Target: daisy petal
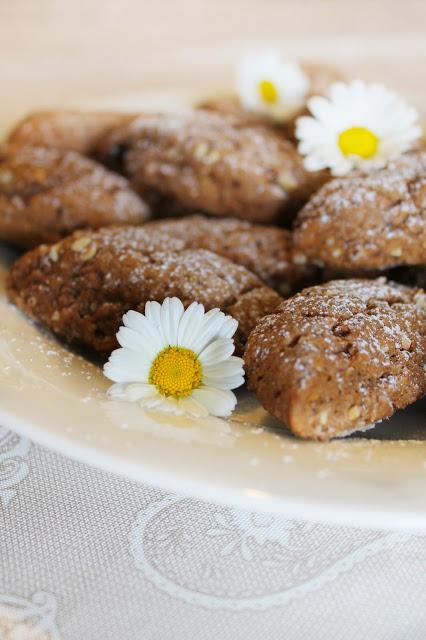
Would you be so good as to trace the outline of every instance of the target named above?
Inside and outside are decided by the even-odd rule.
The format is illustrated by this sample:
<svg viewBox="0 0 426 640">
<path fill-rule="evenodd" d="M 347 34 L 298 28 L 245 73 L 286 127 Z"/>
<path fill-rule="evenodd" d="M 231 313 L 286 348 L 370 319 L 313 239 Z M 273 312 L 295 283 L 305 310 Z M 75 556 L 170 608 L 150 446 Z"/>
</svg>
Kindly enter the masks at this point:
<svg viewBox="0 0 426 640">
<path fill-rule="evenodd" d="M 123 322 L 125 326 L 141 334 L 148 343 L 151 343 L 153 349 L 157 351 L 161 350 L 165 346 L 163 338 L 155 323 L 151 319 L 136 311 L 128 311 L 123 317 Z"/>
<path fill-rule="evenodd" d="M 226 315 L 218 309 L 212 309 L 205 314 L 204 317 L 203 322 L 200 328 L 199 335 L 193 340 L 191 348 L 198 354 L 213 340 L 216 338 L 223 324 Z"/>
<path fill-rule="evenodd" d="M 137 382 L 135 381 L 147 382 L 150 368 L 150 363 L 142 358 L 137 352 L 125 348 L 121 348 L 112 352 L 107 363 L 104 366 L 104 375 L 115 382 Z"/>
<path fill-rule="evenodd" d="M 156 301 L 148 301 L 145 306 L 145 315 L 148 320 L 151 321 L 154 326 L 160 329 L 161 325 L 161 304 Z"/>
<path fill-rule="evenodd" d="M 159 394 L 157 398 L 150 401 L 143 401 L 142 406 L 147 409 L 154 409 L 159 412 L 178 415 L 182 415 L 183 411 L 179 406 L 179 400 L 173 397 L 165 397 Z"/>
<path fill-rule="evenodd" d="M 239 375 L 218 377 L 209 377 L 207 375 L 203 377 L 203 383 L 205 386 L 214 387 L 219 389 L 228 390 L 236 389 L 244 384 L 245 380 L 243 375 Z"/>
<path fill-rule="evenodd" d="M 225 316 L 224 320 L 222 325 L 218 331 L 217 338 L 232 338 L 234 335 L 238 327 L 238 321 L 233 318 L 234 317 L 229 316 Z"/>
<path fill-rule="evenodd" d="M 161 328 L 165 343 L 169 345 L 178 345 L 178 330 L 180 321 L 184 313 L 184 308 L 182 303 L 178 298 L 174 297 L 175 298 L 166 298 L 161 306 Z"/>
<path fill-rule="evenodd" d="M 155 356 L 155 351 L 153 348 L 152 343 L 147 340 L 143 333 L 137 332 L 125 326 L 121 326 L 117 334 L 117 339 L 121 347 L 137 352 L 139 356 L 147 359 L 151 361 Z"/>
<path fill-rule="evenodd" d="M 318 171 L 327 167 L 328 165 L 327 161 L 322 159 L 318 156 L 312 154 L 306 156 L 304 160 L 304 166 L 307 171 L 313 172 Z"/>
<path fill-rule="evenodd" d="M 179 323 L 177 342 L 178 346 L 184 347 L 192 349 L 193 338 L 197 335 L 202 324 L 204 315 L 204 306 L 194 301 L 184 312 Z"/>
<path fill-rule="evenodd" d="M 147 410 L 157 409 L 159 407 L 164 405 L 166 399 L 157 392 L 156 394 L 149 397 L 143 398 L 139 401 L 140 407 Z"/>
<path fill-rule="evenodd" d="M 207 417 L 209 413 L 204 404 L 198 401 L 195 397 L 193 393 L 191 397 L 183 398 L 178 399 L 178 406 L 180 410 L 183 414 L 187 414 L 196 417 Z"/>
<path fill-rule="evenodd" d="M 155 301 L 148 301 L 145 306 L 145 315 L 134 311 L 127 312 L 123 317 L 124 326 L 120 327 L 117 337 L 121 347 L 112 352 L 104 368 L 104 375 L 114 382 L 108 392 L 111 397 L 138 403 L 143 409 L 203 417 L 208 415 L 210 406 L 214 415 L 228 415 L 235 405 L 235 397 L 230 390 L 244 383 L 243 360 L 233 356 L 234 344 L 231 338 L 237 327 L 236 321 L 218 309 L 213 309 L 205 313 L 203 305 L 195 302 L 185 311 L 182 302 L 176 298 L 166 298 L 161 305 Z M 183 349 L 167 349 L 179 346 Z"/>
<path fill-rule="evenodd" d="M 265 114 L 279 121 L 287 120 L 303 107 L 306 95 L 309 89 L 309 79 L 301 67 L 295 62 L 282 60 L 280 53 L 273 49 L 247 52 L 240 60 L 236 69 L 236 88 L 239 99 L 244 108 Z"/>
<path fill-rule="evenodd" d="M 124 384 L 126 385 L 118 384 L 114 385 L 108 390 L 108 394 L 112 397 L 119 399 L 126 400 L 131 402 L 152 399 L 158 396 L 158 393 L 156 389 L 153 385 L 137 383 Z"/>
<path fill-rule="evenodd" d="M 199 359 L 202 365 L 203 366 L 216 364 L 230 357 L 233 353 L 235 349 L 234 343 L 231 339 L 225 338 L 220 338 L 212 342 L 203 349 L 199 355 Z"/>
<path fill-rule="evenodd" d="M 312 115 L 299 118 L 296 124 L 296 136 L 299 142 L 298 148 L 300 153 L 305 156 L 304 165 L 307 170 L 314 171 L 329 167 L 333 176 L 343 176 L 353 169 L 369 170 L 383 166 L 391 159 L 408 150 L 421 135 L 417 111 L 409 106 L 396 94 L 378 84 L 368 84 L 358 79 L 350 83 L 334 83 L 329 90 L 329 97 L 313 96 L 307 103 Z"/>
<path fill-rule="evenodd" d="M 226 417 L 233 411 L 236 405 L 236 398 L 232 391 L 227 391 L 209 387 L 204 387 L 194 390 L 193 395 L 194 400 L 202 404 L 210 415 L 221 417 Z"/>
<path fill-rule="evenodd" d="M 335 112 L 333 105 L 329 100 L 321 96 L 315 96 L 308 100 L 308 108 L 315 118 L 317 120 L 326 125 L 333 125 L 334 118 Z"/>
<path fill-rule="evenodd" d="M 206 365 L 203 368 L 203 372 L 205 376 L 209 376 L 211 378 L 218 378 L 237 375 L 243 375 L 243 359 L 235 356 L 230 356 L 227 360 L 219 363 L 218 364 Z"/>
</svg>

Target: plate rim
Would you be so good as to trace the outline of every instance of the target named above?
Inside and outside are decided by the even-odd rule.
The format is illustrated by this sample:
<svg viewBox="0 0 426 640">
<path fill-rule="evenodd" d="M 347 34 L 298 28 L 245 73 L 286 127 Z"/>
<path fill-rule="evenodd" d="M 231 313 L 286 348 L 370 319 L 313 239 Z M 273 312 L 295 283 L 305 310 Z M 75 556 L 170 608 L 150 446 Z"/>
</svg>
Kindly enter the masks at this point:
<svg viewBox="0 0 426 640">
<path fill-rule="evenodd" d="M 374 506 L 365 505 L 361 507 L 357 505 L 344 506 L 316 499 L 311 501 L 303 498 L 293 498 L 289 496 L 274 497 L 266 492 L 251 489 L 243 490 L 221 486 L 218 492 L 218 485 L 204 481 L 200 483 L 177 474 L 149 469 L 143 464 L 138 464 L 122 461 L 120 457 L 100 451 L 88 445 L 79 445 L 71 438 L 47 432 L 33 424 L 19 418 L 0 407 L 0 423 L 5 427 L 28 439 L 33 443 L 85 465 L 129 480 L 211 503 L 246 510 L 266 513 L 286 518 L 348 527 L 422 534 L 426 533 L 426 513 L 410 509 L 403 514 L 389 510 L 381 510 Z"/>
</svg>

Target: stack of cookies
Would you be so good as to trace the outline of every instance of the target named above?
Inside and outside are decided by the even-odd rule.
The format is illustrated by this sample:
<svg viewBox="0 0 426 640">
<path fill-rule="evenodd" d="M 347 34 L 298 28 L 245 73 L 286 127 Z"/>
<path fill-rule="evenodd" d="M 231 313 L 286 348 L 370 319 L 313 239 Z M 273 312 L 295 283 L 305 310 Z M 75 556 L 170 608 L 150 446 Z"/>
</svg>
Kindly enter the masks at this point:
<svg viewBox="0 0 426 640">
<path fill-rule="evenodd" d="M 194 111 L 170 114 L 132 114 L 61 111 L 36 112 L 17 124 L 0 150 L 0 240 L 31 251 L 23 254 L 10 269 L 7 294 L 16 305 L 68 342 L 82 345 L 106 358 L 117 345 L 116 336 L 123 314 L 130 309 L 143 312 L 147 301 L 177 296 L 186 307 L 195 300 L 208 310 L 218 307 L 239 321 L 235 348 L 244 357 L 248 384 L 266 409 L 302 438 L 325 439 L 368 428 L 426 394 L 426 296 L 423 290 L 426 278 L 426 154 L 419 143 L 376 167 L 355 167 L 344 175 L 334 176 L 332 166 L 310 166 L 295 144 L 295 114 L 280 123 L 247 108 L 233 97 L 207 100 Z M 306 66 L 316 92 L 322 93 L 337 76 L 333 71 Z M 298 106 L 298 115 L 306 113 L 306 104 Z M 272 96 L 271 87 L 264 86 L 265 95 Z"/>
</svg>

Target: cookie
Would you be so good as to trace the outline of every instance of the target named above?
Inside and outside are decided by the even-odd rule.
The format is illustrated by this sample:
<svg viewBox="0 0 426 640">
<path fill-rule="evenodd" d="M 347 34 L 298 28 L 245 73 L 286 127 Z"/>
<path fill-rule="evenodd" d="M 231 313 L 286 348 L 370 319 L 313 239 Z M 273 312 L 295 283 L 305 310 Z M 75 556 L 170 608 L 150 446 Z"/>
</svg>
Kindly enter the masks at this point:
<svg viewBox="0 0 426 640">
<path fill-rule="evenodd" d="M 84 155 L 90 155 L 99 138 L 110 129 L 122 126 L 135 117 L 136 115 L 111 112 L 99 112 L 64 110 L 46 110 L 33 112 L 20 121 L 13 129 L 8 136 L 8 142 L 18 145 L 53 147 L 65 150 L 73 150 Z"/>
<path fill-rule="evenodd" d="M 230 218 L 214 219 L 199 215 L 150 222 L 135 231 L 134 242 L 141 246 L 154 246 L 160 250 L 170 246 L 181 249 L 206 249 L 223 256 L 255 273 L 264 283 L 286 296 L 315 281 L 318 277 L 318 269 L 305 265 L 295 265 L 292 261 L 292 250 L 291 233 L 287 230 L 272 226 L 258 225 Z"/>
<path fill-rule="evenodd" d="M 10 299 L 31 316 L 54 331 L 68 342 L 83 345 L 102 354 L 109 354 L 117 345 L 115 335 L 120 325 L 123 314 L 131 309 L 143 312 L 147 300 L 163 301 L 167 296 L 178 296 L 186 307 L 193 301 L 199 301 L 207 310 L 218 307 L 238 320 L 239 326 L 236 340 L 237 350 L 241 353 L 250 332 L 262 316 L 273 311 L 282 299 L 280 295 L 263 284 L 259 278 L 244 268 L 222 257 L 205 250 L 179 250 L 177 245 L 161 252 L 155 245 L 141 248 L 134 238 L 134 232 L 139 229 L 119 227 L 90 231 L 79 231 L 54 245 L 43 245 L 24 255 L 13 266 L 9 275 L 7 286 Z"/>
<path fill-rule="evenodd" d="M 127 180 L 110 172 L 102 166 L 74 152 L 48 148 L 5 145 L 0 147 L 0 239 L 23 248 L 30 248 L 42 243 L 55 241 L 78 228 L 95 228 L 112 224 L 139 224 L 147 218 L 149 213 L 147 205 L 130 189 Z"/>
<path fill-rule="evenodd" d="M 392 161 L 383 169 L 371 170 L 368 174 L 356 173 L 330 181 L 314 194 L 297 216 L 294 229 L 295 256 L 298 261 L 312 261 L 331 267 L 349 270 L 358 269 L 383 269 L 399 265 L 426 264 L 426 151 L 416 151 L 403 155 Z"/>
<path fill-rule="evenodd" d="M 266 125 L 275 127 L 289 137 L 291 137 L 294 126 L 293 120 L 289 123 L 275 123 L 267 115 L 257 112 L 249 110 L 244 108 L 237 94 L 230 92 L 222 92 L 204 99 L 195 106 L 198 109 L 231 116 L 236 118 L 242 123 L 249 125 Z"/>
<path fill-rule="evenodd" d="M 426 394 L 426 295 L 423 290 L 402 286 L 380 278 L 375 280 L 339 280 L 306 289 L 281 303 L 274 313 L 262 319 L 250 336 L 244 356 L 249 385 L 267 411 L 285 423 L 293 433 L 303 438 L 324 440 L 362 429 L 366 429 Z"/>
<path fill-rule="evenodd" d="M 308 76 L 310 81 L 310 85 L 308 93 L 308 97 L 320 95 L 324 95 L 328 92 L 330 85 L 336 82 L 345 82 L 346 80 L 345 74 L 339 69 L 333 66 L 321 63 L 307 62 L 302 62 L 301 66 L 303 70 Z"/>
<path fill-rule="evenodd" d="M 288 121 L 280 123 L 273 122 L 267 115 L 254 112 L 244 108 L 241 103 L 237 94 L 229 92 L 209 97 L 199 102 L 197 108 L 229 115 L 239 118 L 247 124 L 269 124 L 279 129 L 284 136 L 294 140 L 294 135 L 295 121 L 300 115 L 308 113 L 307 108 L 303 106 L 299 112 Z M 310 81 L 310 86 L 307 98 L 316 95 L 324 95 L 332 83 L 343 80 L 344 78 L 341 72 L 335 68 L 329 66 L 310 63 L 301 63 L 301 67 L 308 77 Z"/>
<path fill-rule="evenodd" d="M 325 179 L 323 174 L 310 174 L 304 169 L 302 160 L 293 144 L 283 138 L 269 127 L 244 125 L 234 118 L 208 112 L 198 111 L 187 113 L 142 117 L 132 121 L 128 126 L 112 131 L 101 140 L 98 146 L 98 156 L 109 165 L 122 170 L 130 179 L 134 188 L 142 194 L 176 201 L 184 211 L 194 210 L 220 216 L 232 216 L 254 222 L 289 222 L 300 207 Z"/>
</svg>

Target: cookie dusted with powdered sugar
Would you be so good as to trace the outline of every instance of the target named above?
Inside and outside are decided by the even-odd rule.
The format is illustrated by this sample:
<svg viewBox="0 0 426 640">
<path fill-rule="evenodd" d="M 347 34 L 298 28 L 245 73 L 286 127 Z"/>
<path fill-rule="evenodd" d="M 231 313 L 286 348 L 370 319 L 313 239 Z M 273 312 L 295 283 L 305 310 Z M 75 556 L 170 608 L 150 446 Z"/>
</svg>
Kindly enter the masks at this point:
<svg viewBox="0 0 426 640">
<path fill-rule="evenodd" d="M 7 141 L 17 145 L 52 147 L 65 150 L 73 150 L 85 155 L 90 155 L 97 143 L 98 139 L 110 129 L 122 126 L 137 116 L 136 115 L 113 112 L 103 112 L 72 110 L 44 110 L 30 113 L 14 126 L 8 137 Z"/>
<path fill-rule="evenodd" d="M 285 423 L 293 433 L 303 438 L 325 440 L 371 426 L 426 394 L 426 295 L 423 290 L 402 286 L 380 278 L 375 280 L 339 280 L 306 289 L 282 303 L 274 313 L 261 320 L 250 336 L 244 356 L 249 385 L 267 411 Z"/>
<path fill-rule="evenodd" d="M 426 152 L 420 150 L 405 154 L 390 162 L 385 168 L 372 170 L 367 174 L 357 173 L 330 181 L 314 194 L 297 216 L 294 231 L 294 243 L 296 259 L 300 262 L 313 261 L 331 267 L 347 269 L 382 269 L 399 265 L 417 265 L 426 264 Z"/>
<path fill-rule="evenodd" d="M 150 210 L 140 197 L 130 189 L 127 180 L 109 171 L 97 163 L 75 152 L 43 147 L 24 147 L 9 144 L 0 147 L 0 240 L 28 249 L 44 242 L 53 242 L 79 228 L 94 228 L 114 224 L 139 224 L 146 220 Z"/>
<path fill-rule="evenodd" d="M 110 132 L 99 142 L 97 157 L 110 166 L 121 168 L 136 190 L 152 199 L 163 198 L 176 202 L 184 211 L 195 210 L 219 216 L 232 216 L 254 222 L 291 221 L 296 211 L 325 179 L 323 174 L 310 174 L 304 169 L 302 160 L 293 144 L 266 126 L 248 126 L 236 118 L 200 111 L 180 114 L 167 114 L 138 118 L 125 127 Z"/>
<path fill-rule="evenodd" d="M 105 228 L 98 231 L 79 231 L 54 245 L 43 245 L 21 257 L 13 266 L 9 275 L 7 286 L 10 299 L 32 317 L 48 327 L 68 342 L 83 345 L 103 354 L 111 352 L 117 345 L 115 336 L 124 313 L 131 309 L 142 312 L 148 299 L 161 302 L 167 297 L 179 297 L 186 308 L 193 300 L 202 303 L 207 310 L 218 307 L 238 320 L 239 324 L 236 340 L 237 351 L 242 351 L 249 334 L 262 316 L 273 311 L 282 300 L 280 295 L 263 284 L 259 278 L 243 267 L 208 251 L 182 249 L 178 240 L 162 250 L 154 243 L 143 245 L 134 238 L 138 228 Z"/>
<path fill-rule="evenodd" d="M 133 241 L 140 246 L 155 246 L 160 249 L 172 246 L 189 249 L 205 249 L 223 256 L 255 273 L 263 282 L 286 296 L 318 280 L 318 269 L 312 266 L 294 264 L 292 260 L 292 242 L 291 233 L 287 230 L 272 226 L 254 224 L 232 218 L 220 219 L 209 218 L 199 215 L 149 222 L 134 232 Z"/>
</svg>

